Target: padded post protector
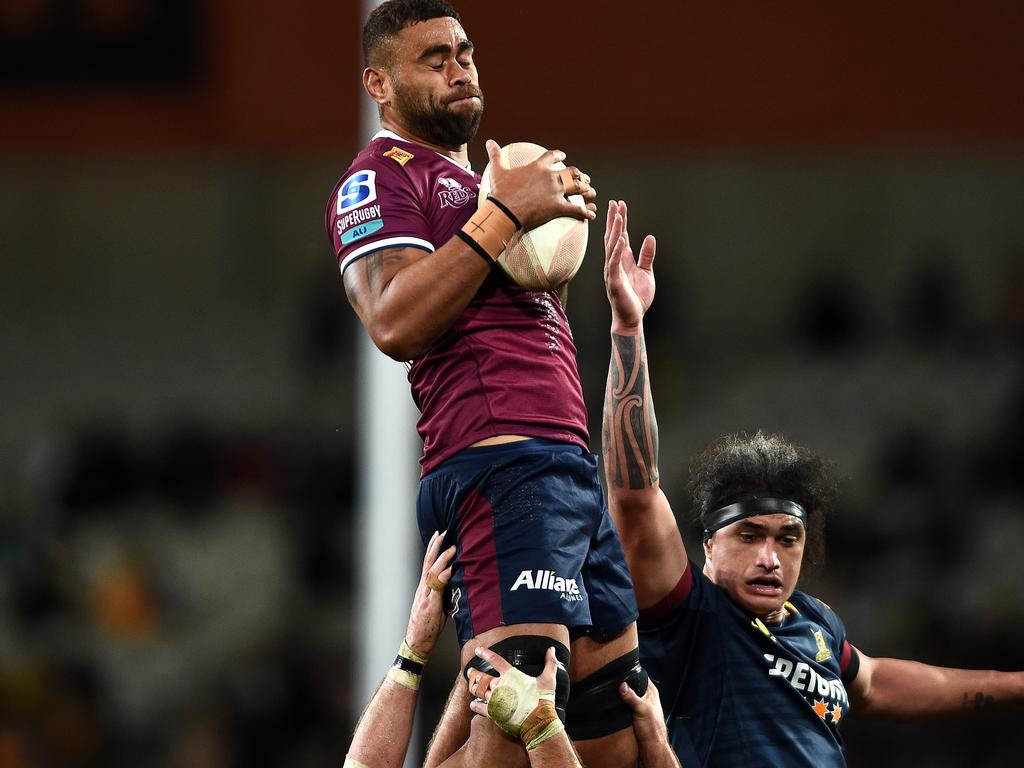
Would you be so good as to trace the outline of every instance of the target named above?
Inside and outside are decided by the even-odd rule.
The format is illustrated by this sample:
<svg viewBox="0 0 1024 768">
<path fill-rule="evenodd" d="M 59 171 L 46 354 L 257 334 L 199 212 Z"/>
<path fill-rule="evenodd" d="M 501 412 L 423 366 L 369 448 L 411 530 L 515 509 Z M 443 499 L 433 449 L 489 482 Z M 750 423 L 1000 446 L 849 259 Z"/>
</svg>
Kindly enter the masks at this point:
<svg viewBox="0 0 1024 768">
<path fill-rule="evenodd" d="M 618 687 L 621 682 L 626 682 L 639 697 L 646 693 L 649 680 L 647 673 L 640 664 L 638 649 L 634 649 L 573 684 L 572 693 L 567 709 L 568 720 L 566 730 L 571 739 L 593 739 L 609 735 L 632 725 L 633 714 L 620 697 Z"/>
<path fill-rule="evenodd" d="M 524 635 L 508 637 L 490 646 L 490 650 L 498 654 L 523 673 L 536 677 L 543 672 L 548 647 L 554 647 L 557 661 L 556 679 L 555 708 L 560 720 L 566 723 L 566 706 L 569 698 L 570 686 L 568 667 L 570 660 L 570 651 L 566 646 L 550 637 L 545 636 Z M 488 662 L 475 656 L 464 666 L 463 675 L 468 676 L 469 669 L 474 668 L 490 675 L 498 676 L 497 670 Z"/>
</svg>

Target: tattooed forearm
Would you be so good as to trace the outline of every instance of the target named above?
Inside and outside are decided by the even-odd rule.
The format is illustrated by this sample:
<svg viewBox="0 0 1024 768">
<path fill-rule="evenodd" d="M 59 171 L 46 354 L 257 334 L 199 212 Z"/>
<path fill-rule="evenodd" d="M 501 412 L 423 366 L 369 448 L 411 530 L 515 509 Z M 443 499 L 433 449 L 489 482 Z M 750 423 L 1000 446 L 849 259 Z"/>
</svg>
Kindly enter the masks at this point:
<svg viewBox="0 0 1024 768">
<path fill-rule="evenodd" d="M 994 698 L 980 691 L 971 695 L 966 690 L 963 694 L 962 708 L 964 711 L 977 710 L 982 710 L 991 707 L 994 703 Z"/>
<path fill-rule="evenodd" d="M 634 336 L 622 336 L 612 333 L 612 350 L 604 408 L 603 431 L 603 446 L 604 462 L 609 484 L 622 488 L 639 489 L 650 486 L 658 481 L 658 432 L 650 389 L 645 343 L 642 334 Z"/>
</svg>

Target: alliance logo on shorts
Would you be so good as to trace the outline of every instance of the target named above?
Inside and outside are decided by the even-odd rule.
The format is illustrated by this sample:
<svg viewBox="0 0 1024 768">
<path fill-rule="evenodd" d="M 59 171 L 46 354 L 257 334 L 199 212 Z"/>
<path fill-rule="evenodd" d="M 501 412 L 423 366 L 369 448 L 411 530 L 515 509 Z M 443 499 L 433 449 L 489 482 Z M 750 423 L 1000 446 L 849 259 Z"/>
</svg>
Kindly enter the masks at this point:
<svg viewBox="0 0 1024 768">
<path fill-rule="evenodd" d="M 458 208 L 463 206 L 477 196 L 476 192 L 470 188 L 463 185 L 458 181 L 452 178 L 446 177 L 440 177 L 438 183 L 445 188 L 438 192 L 442 208 L 450 206 Z"/>
<path fill-rule="evenodd" d="M 553 570 L 538 570 L 534 571 L 522 570 L 510 590 L 515 591 L 521 588 L 532 590 L 542 590 L 559 592 L 561 599 L 573 602 L 582 601 L 583 598 L 575 579 L 567 579 L 557 576 Z"/>
</svg>

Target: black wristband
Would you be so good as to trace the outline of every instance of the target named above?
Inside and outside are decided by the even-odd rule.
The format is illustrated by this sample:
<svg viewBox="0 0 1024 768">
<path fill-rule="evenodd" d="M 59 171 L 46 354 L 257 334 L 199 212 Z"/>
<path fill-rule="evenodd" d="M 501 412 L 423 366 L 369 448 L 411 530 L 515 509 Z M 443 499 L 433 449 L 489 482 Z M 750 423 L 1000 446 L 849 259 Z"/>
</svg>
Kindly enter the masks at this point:
<svg viewBox="0 0 1024 768">
<path fill-rule="evenodd" d="M 522 228 L 522 224 L 509 208 L 492 195 L 487 195 L 486 199 L 496 205 L 512 222 L 515 226 L 517 230 Z"/>
<path fill-rule="evenodd" d="M 398 654 L 392 666 L 415 675 L 422 675 L 424 669 L 424 665 L 420 663 L 404 657 Z"/>
<path fill-rule="evenodd" d="M 488 265 L 490 269 L 494 270 L 497 266 L 496 261 L 485 249 L 470 236 L 461 229 L 455 233 L 461 239 L 483 258 Z"/>
</svg>

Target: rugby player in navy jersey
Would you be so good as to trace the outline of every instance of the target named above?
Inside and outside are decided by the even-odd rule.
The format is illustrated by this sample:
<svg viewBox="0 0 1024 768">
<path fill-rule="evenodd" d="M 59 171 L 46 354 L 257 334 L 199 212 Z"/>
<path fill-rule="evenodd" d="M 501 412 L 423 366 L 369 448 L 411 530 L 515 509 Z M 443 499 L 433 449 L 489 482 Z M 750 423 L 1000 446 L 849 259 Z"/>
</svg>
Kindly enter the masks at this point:
<svg viewBox="0 0 1024 768">
<path fill-rule="evenodd" d="M 670 504 L 659 487 L 658 434 L 650 388 L 642 318 L 653 300 L 655 241 L 648 235 L 635 258 L 628 239 L 625 203 L 610 203 L 606 236 L 605 284 L 612 309 L 612 352 L 604 410 L 603 452 L 610 504 L 630 566 L 638 600 L 641 661 L 660 690 L 671 743 L 686 768 L 759 765 L 824 767 L 846 765 L 839 726 L 849 712 L 902 719 L 962 710 L 964 702 L 1024 700 L 1024 673 L 940 668 L 911 661 L 869 657 L 850 644 L 842 621 L 826 604 L 796 589 L 804 557 L 822 544 L 823 521 L 836 489 L 829 464 L 810 452 L 773 435 L 729 436 L 714 443 L 695 461 L 694 500 L 703 528 L 704 567 L 689 562 Z"/>
<path fill-rule="evenodd" d="M 454 9 L 442 0 L 389 0 L 371 12 L 363 31 L 364 88 L 378 106 L 382 128 L 341 177 L 328 202 L 325 222 L 350 302 L 379 350 L 408 364 L 412 395 L 421 413 L 417 427 L 424 444 L 416 513 L 423 542 L 435 530 L 447 530 L 444 546 L 458 547 L 446 595 L 462 648 L 463 665 L 490 668 L 472 652 L 477 645 L 492 648 L 532 675 L 542 672 L 548 647 L 555 646 L 561 671 L 555 705 L 588 766 L 634 765 L 638 748 L 631 728 L 632 714 L 619 697 L 618 685 L 625 680 L 642 696 L 648 681 L 638 663 L 635 598 L 622 550 L 604 502 L 597 457 L 588 452 L 587 418 L 570 329 L 558 293 L 519 289 L 493 263 L 515 232 L 558 216 L 595 218 L 595 193 L 586 174 L 571 166 L 561 172 L 550 169 L 565 153 L 552 149 L 527 167 L 502 168 L 497 143 L 487 141 L 493 181 L 491 195 L 478 206 L 479 178 L 468 163 L 467 144 L 475 135 L 484 107 L 472 46 Z M 477 716 L 469 732 L 474 760 L 499 765 L 481 742 L 504 735 Z M 445 747 L 464 739 L 466 729 L 454 714 L 435 741 Z M 586 207 L 570 205 L 565 195 L 582 193 Z M 518 763 L 525 765 L 526 755 L 518 744 Z"/>
</svg>

